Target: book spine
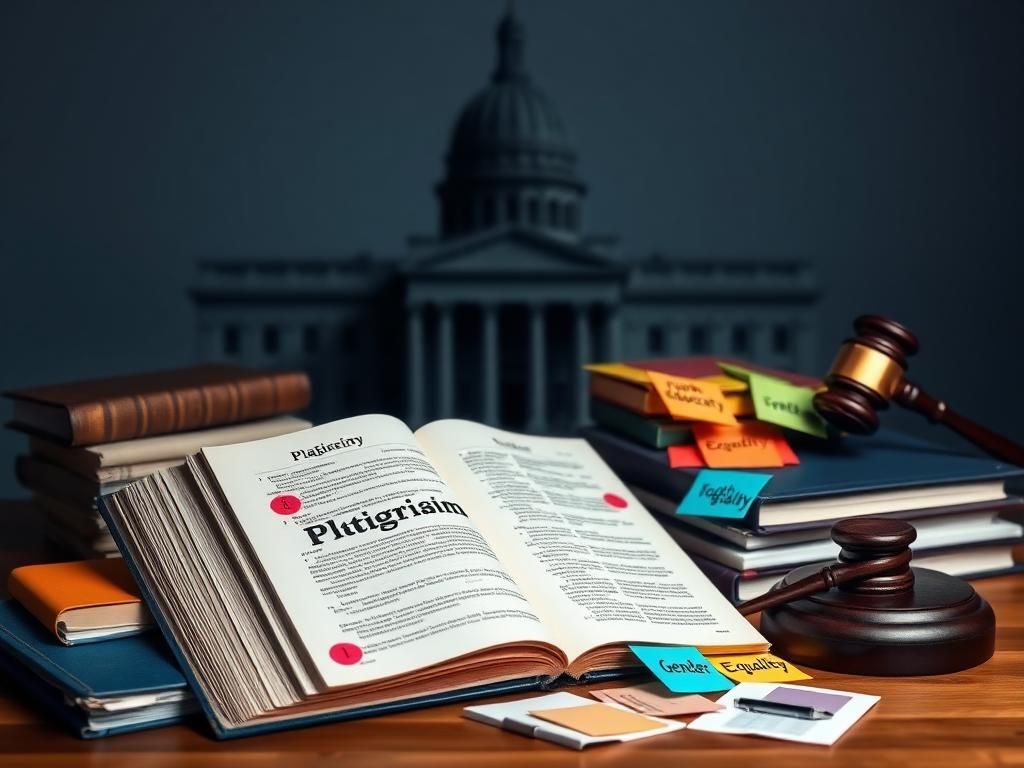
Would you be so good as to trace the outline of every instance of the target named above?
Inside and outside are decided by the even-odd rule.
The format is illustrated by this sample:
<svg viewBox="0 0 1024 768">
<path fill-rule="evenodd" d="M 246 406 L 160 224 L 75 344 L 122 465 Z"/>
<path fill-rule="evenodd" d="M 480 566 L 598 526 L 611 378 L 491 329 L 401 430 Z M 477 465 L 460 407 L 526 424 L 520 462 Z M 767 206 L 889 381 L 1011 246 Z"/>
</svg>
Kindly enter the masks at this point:
<svg viewBox="0 0 1024 768">
<path fill-rule="evenodd" d="M 18 569 L 14 569 L 9 576 L 7 586 L 10 595 L 51 633 L 56 637 L 56 624 L 58 613 L 43 601 L 29 585 L 25 584 Z"/>
<path fill-rule="evenodd" d="M 299 372 L 286 372 L 220 383 L 117 398 L 71 406 L 69 410 L 73 446 L 93 445 L 252 420 L 302 410 L 310 402 L 310 384 L 306 374 Z"/>
<path fill-rule="evenodd" d="M 15 474 L 18 481 L 23 487 L 32 492 L 51 496 L 74 506 L 91 507 L 94 503 L 94 499 L 101 491 L 101 484 L 97 481 L 89 480 L 47 462 L 22 455 L 15 458 Z"/>
</svg>

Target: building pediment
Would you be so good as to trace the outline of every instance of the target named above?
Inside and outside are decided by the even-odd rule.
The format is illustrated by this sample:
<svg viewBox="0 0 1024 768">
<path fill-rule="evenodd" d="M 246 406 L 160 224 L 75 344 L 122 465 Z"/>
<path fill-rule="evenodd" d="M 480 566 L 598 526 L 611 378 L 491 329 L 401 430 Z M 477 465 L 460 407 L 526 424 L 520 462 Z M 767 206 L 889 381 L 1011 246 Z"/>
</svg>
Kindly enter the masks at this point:
<svg viewBox="0 0 1024 768">
<path fill-rule="evenodd" d="M 482 277 L 509 274 L 518 278 L 620 274 L 624 270 L 620 264 L 603 255 L 577 244 L 529 231 L 506 230 L 467 237 L 452 241 L 446 241 L 425 252 L 410 259 L 405 270 L 407 274 L 415 276 L 475 276 Z"/>
</svg>

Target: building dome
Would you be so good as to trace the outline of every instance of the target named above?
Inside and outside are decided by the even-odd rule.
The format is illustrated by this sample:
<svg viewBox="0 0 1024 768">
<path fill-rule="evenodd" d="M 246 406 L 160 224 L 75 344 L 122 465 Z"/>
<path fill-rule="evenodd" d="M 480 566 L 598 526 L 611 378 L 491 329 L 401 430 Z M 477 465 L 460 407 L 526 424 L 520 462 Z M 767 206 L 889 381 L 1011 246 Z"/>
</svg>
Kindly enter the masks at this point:
<svg viewBox="0 0 1024 768">
<path fill-rule="evenodd" d="M 446 176 L 437 189 L 441 202 L 442 236 L 459 236 L 497 226 L 518 226 L 541 229 L 566 237 L 578 237 L 579 224 L 579 200 L 586 189 L 575 174 L 575 154 L 570 146 L 561 119 L 547 97 L 531 83 L 523 64 L 524 29 L 510 9 L 497 27 L 498 61 L 490 83 L 467 103 L 456 120 L 446 158 Z"/>
</svg>

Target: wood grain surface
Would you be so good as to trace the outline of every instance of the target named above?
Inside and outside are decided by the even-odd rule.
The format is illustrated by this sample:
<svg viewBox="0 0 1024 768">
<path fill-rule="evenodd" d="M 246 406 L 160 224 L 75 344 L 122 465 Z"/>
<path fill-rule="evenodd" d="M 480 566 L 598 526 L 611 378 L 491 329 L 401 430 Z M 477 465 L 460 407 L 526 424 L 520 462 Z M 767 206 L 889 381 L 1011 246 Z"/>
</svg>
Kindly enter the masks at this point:
<svg viewBox="0 0 1024 768">
<path fill-rule="evenodd" d="M 469 766 L 546 768 L 550 766 L 730 766 L 756 768 L 763 766 L 925 766 L 929 768 L 1024 765 L 1024 574 L 975 582 L 976 589 L 992 603 L 998 622 L 996 656 L 978 668 L 946 676 L 911 678 L 852 677 L 810 670 L 814 685 L 880 695 L 882 700 L 832 748 L 746 737 L 682 731 L 629 744 L 601 746 L 577 752 L 460 718 L 462 705 L 442 706 L 413 712 L 225 742 L 213 740 L 201 719 L 190 724 L 84 742 L 47 721 L 21 699 L 8 680 L 0 676 L 0 766 L 101 766 L 133 768 L 165 765 L 242 767 L 255 766 Z M 17 564 L 46 559 L 27 505 L 6 503 L 0 506 L 5 534 L 0 541 L 0 574 Z"/>
</svg>

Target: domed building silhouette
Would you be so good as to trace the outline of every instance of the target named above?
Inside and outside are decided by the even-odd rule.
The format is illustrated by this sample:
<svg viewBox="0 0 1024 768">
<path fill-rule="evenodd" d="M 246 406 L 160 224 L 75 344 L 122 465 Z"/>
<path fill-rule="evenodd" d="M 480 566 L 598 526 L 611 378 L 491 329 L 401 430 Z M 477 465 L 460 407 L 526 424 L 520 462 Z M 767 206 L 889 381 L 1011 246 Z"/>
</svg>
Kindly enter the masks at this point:
<svg viewBox="0 0 1024 768">
<path fill-rule="evenodd" d="M 347 258 L 234 259 L 202 262 L 192 294 L 197 308 L 199 353 L 203 359 L 306 368 L 313 380 L 313 419 L 324 420 L 371 411 L 400 414 L 414 427 L 436 418 L 463 417 L 513 429 L 564 434 L 587 419 L 586 362 L 688 354 L 728 354 L 779 367 L 809 368 L 814 360 L 814 306 L 818 293 L 810 266 L 797 260 L 626 258 L 617 255 L 617 238 L 589 236 L 583 230 L 586 186 L 577 173 L 577 160 L 559 113 L 527 74 L 524 25 L 509 9 L 497 27 L 497 62 L 488 84 L 467 103 L 454 122 L 442 177 L 435 187 L 439 213 L 437 237 L 410 237 L 408 252 L 398 259 L 360 254 Z"/>
<path fill-rule="evenodd" d="M 576 156 L 570 146 L 561 119 L 543 93 L 533 86 L 526 72 L 523 53 L 525 35 L 521 23 L 509 12 L 497 27 L 498 59 L 491 83 L 468 102 L 456 121 L 446 161 L 447 175 L 437 188 L 441 206 L 441 237 L 457 237 L 503 224 L 514 226 L 522 225 L 564 238 L 578 238 L 580 204 L 585 188 L 576 175 Z"/>
</svg>

